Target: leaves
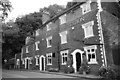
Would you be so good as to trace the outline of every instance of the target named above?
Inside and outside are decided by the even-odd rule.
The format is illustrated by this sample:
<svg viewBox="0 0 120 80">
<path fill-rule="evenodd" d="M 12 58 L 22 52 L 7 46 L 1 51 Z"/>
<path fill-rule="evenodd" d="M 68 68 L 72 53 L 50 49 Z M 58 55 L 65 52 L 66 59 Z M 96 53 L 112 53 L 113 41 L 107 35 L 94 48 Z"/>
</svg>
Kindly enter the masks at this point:
<svg viewBox="0 0 120 80">
<path fill-rule="evenodd" d="M 8 11 L 11 11 L 12 10 L 12 6 L 9 0 L 0 0 L 0 11 L 2 11 L 2 15 L 0 16 L 2 19 L 2 20 L 6 19 L 4 18 L 8 16 Z"/>
</svg>

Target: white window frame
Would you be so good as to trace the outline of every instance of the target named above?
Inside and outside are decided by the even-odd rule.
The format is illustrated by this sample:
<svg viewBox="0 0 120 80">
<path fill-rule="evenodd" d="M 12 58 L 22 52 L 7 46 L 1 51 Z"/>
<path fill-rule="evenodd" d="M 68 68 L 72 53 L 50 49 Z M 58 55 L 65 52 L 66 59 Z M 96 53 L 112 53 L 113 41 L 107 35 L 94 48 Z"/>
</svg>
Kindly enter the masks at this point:
<svg viewBox="0 0 120 80">
<path fill-rule="evenodd" d="M 39 29 L 37 29 L 36 32 L 36 36 L 39 36 Z"/>
<path fill-rule="evenodd" d="M 38 63 L 39 59 L 39 56 L 37 54 L 35 57 L 35 65 L 39 65 L 39 61 Z"/>
<path fill-rule="evenodd" d="M 30 41 L 30 37 L 27 37 L 25 42 L 26 44 Z"/>
<path fill-rule="evenodd" d="M 93 29 L 94 21 L 90 21 L 82 25 L 82 27 L 84 30 L 84 32 L 85 38 L 89 38 L 94 36 L 94 30 Z"/>
<path fill-rule="evenodd" d="M 63 58 L 67 57 L 68 60 L 68 51 L 69 50 L 65 50 L 60 52 L 61 54 L 61 65 L 66 65 L 67 63 L 67 61 L 65 62 L 64 63 Z M 67 52 L 67 55 L 65 55 L 66 54 Z M 63 55 L 64 53 L 64 56 Z"/>
<path fill-rule="evenodd" d="M 20 59 L 17 59 L 17 61 L 16 65 L 20 65 Z"/>
<path fill-rule="evenodd" d="M 35 45 L 37 51 L 38 49 L 39 51 L 39 45 L 40 41 L 36 41 L 35 43 L 36 47 Z"/>
<path fill-rule="evenodd" d="M 63 15 L 59 17 L 60 23 L 61 25 L 65 23 L 66 23 L 66 14 Z"/>
<path fill-rule="evenodd" d="M 91 4 L 91 0 L 90 0 L 85 3 L 79 6 L 82 8 L 82 13 L 85 14 L 91 11 L 91 7 L 90 2 Z"/>
<path fill-rule="evenodd" d="M 88 46 L 84 47 L 85 52 L 86 50 L 86 56 L 88 61 L 88 55 L 90 54 L 92 54 L 90 55 L 95 54 L 95 58 L 93 60 L 92 57 L 88 63 L 89 64 L 98 64 L 96 55 L 97 45 L 91 45 L 93 46 Z M 94 52 L 91 51 L 92 49 L 94 49 Z M 88 51 L 89 49 L 90 51 L 89 53 Z"/>
<path fill-rule="evenodd" d="M 47 61 L 47 65 L 52 65 L 52 57 L 52 53 L 48 53 L 47 55 L 46 53 Z M 51 59 L 51 63 L 49 63 L 49 61 L 47 60 Z M 50 55 L 51 57 L 49 57 Z"/>
<path fill-rule="evenodd" d="M 51 36 L 47 38 L 46 37 L 47 44 L 47 48 L 52 47 L 52 36 Z M 49 40 L 51 40 L 51 44 L 50 45 Z"/>
<path fill-rule="evenodd" d="M 30 46 L 26 46 L 26 53 L 29 53 L 28 48 Z"/>
<path fill-rule="evenodd" d="M 47 31 L 51 30 L 51 28 L 50 24 L 52 24 L 52 22 L 51 22 L 46 25 L 47 27 Z"/>
<path fill-rule="evenodd" d="M 25 60 L 23 58 L 22 60 L 22 64 L 25 64 Z"/>
<path fill-rule="evenodd" d="M 61 38 L 61 44 L 63 44 L 67 43 L 67 33 L 69 32 L 66 31 L 64 31 L 60 33 L 59 34 Z"/>
</svg>

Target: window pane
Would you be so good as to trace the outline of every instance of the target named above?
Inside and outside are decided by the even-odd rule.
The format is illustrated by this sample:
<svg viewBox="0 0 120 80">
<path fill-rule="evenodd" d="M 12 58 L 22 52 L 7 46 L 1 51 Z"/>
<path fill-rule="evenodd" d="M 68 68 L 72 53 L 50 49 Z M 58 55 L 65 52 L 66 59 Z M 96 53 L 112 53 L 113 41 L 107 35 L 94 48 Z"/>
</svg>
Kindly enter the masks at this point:
<svg viewBox="0 0 120 80">
<path fill-rule="evenodd" d="M 88 60 L 89 62 L 91 58 L 91 54 L 88 54 Z"/>
<path fill-rule="evenodd" d="M 95 58 L 95 54 L 92 54 L 92 58 Z"/>
</svg>

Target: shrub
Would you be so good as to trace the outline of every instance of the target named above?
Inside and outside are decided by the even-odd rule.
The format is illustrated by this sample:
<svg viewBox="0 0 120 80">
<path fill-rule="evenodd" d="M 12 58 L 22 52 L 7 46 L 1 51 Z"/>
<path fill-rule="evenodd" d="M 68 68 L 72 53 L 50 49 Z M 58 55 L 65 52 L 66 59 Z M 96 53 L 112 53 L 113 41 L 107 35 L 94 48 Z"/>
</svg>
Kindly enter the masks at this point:
<svg viewBox="0 0 120 80">
<path fill-rule="evenodd" d="M 65 66 L 64 71 L 64 73 L 74 73 L 74 68 L 71 66 Z"/>
<path fill-rule="evenodd" d="M 89 66 L 83 67 L 81 66 L 79 69 L 79 74 L 83 74 L 83 71 L 87 72 L 85 73 L 88 74 L 92 71 L 91 70 Z"/>
<path fill-rule="evenodd" d="M 48 71 L 51 72 L 58 72 L 59 71 L 58 68 L 49 68 Z"/>
<path fill-rule="evenodd" d="M 32 70 L 39 70 L 39 66 L 34 66 L 33 65 Z"/>
<path fill-rule="evenodd" d="M 116 78 L 116 74 L 114 70 L 115 69 L 113 69 L 110 67 L 101 67 L 98 72 L 99 76 L 101 76 L 108 80 L 115 80 Z"/>
</svg>

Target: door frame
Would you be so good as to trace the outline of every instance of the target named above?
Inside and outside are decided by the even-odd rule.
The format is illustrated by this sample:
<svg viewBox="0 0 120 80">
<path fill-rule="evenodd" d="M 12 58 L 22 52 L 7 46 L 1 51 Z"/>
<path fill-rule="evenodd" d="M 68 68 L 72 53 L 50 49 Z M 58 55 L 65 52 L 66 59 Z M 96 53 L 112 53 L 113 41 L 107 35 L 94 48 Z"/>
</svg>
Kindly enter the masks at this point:
<svg viewBox="0 0 120 80">
<path fill-rule="evenodd" d="M 71 54 L 73 57 L 73 65 L 72 65 L 75 71 L 74 70 L 75 74 L 77 72 L 77 68 L 76 57 L 76 53 L 80 53 L 81 57 L 81 62 L 82 60 L 82 54 L 85 52 L 80 50 L 81 49 L 78 49 L 74 50 Z"/>
<path fill-rule="evenodd" d="M 43 71 L 45 71 L 45 56 L 41 55 L 39 58 L 39 68 L 41 72 L 42 70 L 42 57 L 44 60 L 44 67 Z"/>
<path fill-rule="evenodd" d="M 31 58 L 27 57 L 25 59 L 25 69 L 27 69 L 27 59 L 28 61 L 28 70 L 30 67 L 30 59 Z"/>
</svg>

